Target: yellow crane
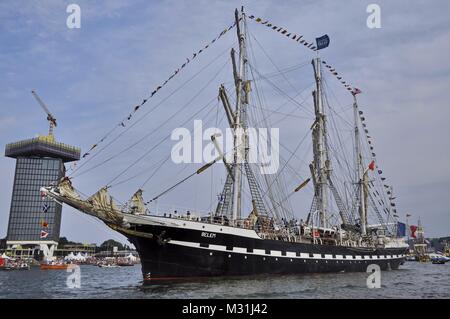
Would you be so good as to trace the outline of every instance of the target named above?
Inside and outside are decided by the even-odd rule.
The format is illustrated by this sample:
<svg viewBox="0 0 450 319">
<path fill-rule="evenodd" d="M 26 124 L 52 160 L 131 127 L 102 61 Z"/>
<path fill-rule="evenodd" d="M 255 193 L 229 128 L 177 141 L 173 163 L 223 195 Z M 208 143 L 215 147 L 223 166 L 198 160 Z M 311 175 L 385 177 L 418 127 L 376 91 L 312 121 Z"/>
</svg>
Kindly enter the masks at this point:
<svg viewBox="0 0 450 319">
<path fill-rule="evenodd" d="M 47 120 L 49 123 L 49 136 L 53 136 L 53 128 L 57 126 L 56 119 L 50 112 L 45 104 L 33 89 L 31 92 L 39 104 L 47 114 Z"/>
</svg>

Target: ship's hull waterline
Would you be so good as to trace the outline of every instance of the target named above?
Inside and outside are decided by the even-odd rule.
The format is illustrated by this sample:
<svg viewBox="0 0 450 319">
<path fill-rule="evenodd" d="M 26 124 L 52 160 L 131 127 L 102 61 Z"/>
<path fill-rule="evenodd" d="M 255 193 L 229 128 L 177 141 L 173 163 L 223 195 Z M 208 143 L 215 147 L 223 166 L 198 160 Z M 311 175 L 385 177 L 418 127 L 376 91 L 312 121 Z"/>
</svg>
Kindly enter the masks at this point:
<svg viewBox="0 0 450 319">
<path fill-rule="evenodd" d="M 149 284 L 214 277 L 262 275 L 345 272 L 365 272 L 370 264 L 377 264 L 381 270 L 396 269 L 404 262 L 406 254 L 406 248 L 367 248 L 290 242 L 259 238 L 254 231 L 198 222 L 185 222 L 178 219 L 172 225 L 160 224 L 147 225 L 137 224 L 131 226 L 135 231 L 153 235 L 153 238 L 138 236 L 129 233 L 124 233 L 135 246 L 141 259 L 144 284 Z M 169 218 L 157 218 L 171 222 Z M 191 225 L 195 225 L 197 229 L 192 229 Z M 230 229 L 234 230 L 232 234 L 228 233 Z M 211 232 L 211 227 L 218 232 Z"/>
</svg>

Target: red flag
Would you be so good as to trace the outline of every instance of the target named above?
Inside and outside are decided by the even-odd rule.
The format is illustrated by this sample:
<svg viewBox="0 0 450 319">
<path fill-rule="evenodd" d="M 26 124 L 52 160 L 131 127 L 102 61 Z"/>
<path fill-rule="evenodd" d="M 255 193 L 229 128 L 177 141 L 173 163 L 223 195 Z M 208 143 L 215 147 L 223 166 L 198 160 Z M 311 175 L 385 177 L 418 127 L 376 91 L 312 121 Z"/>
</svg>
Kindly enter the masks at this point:
<svg viewBox="0 0 450 319">
<path fill-rule="evenodd" d="M 41 226 L 47 228 L 48 226 L 48 222 L 44 220 L 44 221 L 41 222 Z"/>
<path fill-rule="evenodd" d="M 374 160 L 372 160 L 368 167 L 370 170 L 374 171 L 375 167 L 375 163 Z"/>
<path fill-rule="evenodd" d="M 314 238 L 320 237 L 320 232 L 318 230 L 314 230 L 313 237 L 314 235 Z"/>
<path fill-rule="evenodd" d="M 410 228 L 411 233 L 411 237 L 416 238 L 417 238 L 415 232 L 416 234 L 416 231 L 418 227 L 413 225 L 411 225 Z"/>
<path fill-rule="evenodd" d="M 360 89 L 356 88 L 354 88 L 352 92 L 353 95 L 356 95 L 362 93 L 362 91 Z"/>
<path fill-rule="evenodd" d="M 49 233 L 43 230 L 41 230 L 40 237 L 42 239 L 47 238 L 49 234 Z"/>
</svg>

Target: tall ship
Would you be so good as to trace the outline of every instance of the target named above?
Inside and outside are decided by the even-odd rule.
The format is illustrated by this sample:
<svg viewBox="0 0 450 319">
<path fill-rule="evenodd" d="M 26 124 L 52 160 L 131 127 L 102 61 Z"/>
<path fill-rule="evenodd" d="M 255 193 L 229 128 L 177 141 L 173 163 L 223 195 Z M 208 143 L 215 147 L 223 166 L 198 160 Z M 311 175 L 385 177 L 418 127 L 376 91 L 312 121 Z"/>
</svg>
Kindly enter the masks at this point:
<svg viewBox="0 0 450 319">
<path fill-rule="evenodd" d="M 220 147 L 219 134 L 211 134 L 211 144 L 216 157 L 180 180 L 174 179 L 173 184 L 151 199 L 144 200 L 144 188 L 131 190 L 131 200 L 120 205 L 110 194 L 111 185 L 104 186 L 91 196 L 83 196 L 74 186 L 74 175 L 65 177 L 41 188 L 41 196 L 70 206 L 99 219 L 112 229 L 124 235 L 136 248 L 140 258 L 144 283 L 153 283 L 210 277 L 342 272 L 366 272 L 369 265 L 378 265 L 381 270 L 396 269 L 404 262 L 408 247 L 403 238 L 397 236 L 397 214 L 393 204 L 389 186 L 385 184 L 377 163 L 363 113 L 358 106 L 357 97 L 361 90 L 344 85 L 351 95 L 350 119 L 345 120 L 348 126 L 346 130 L 335 129 L 335 120 L 339 115 L 328 102 L 324 72 L 338 73 L 319 57 L 320 42 L 315 46 L 305 41 L 303 36 L 291 33 L 269 22 L 246 13 L 242 9 L 235 11 L 234 24 L 223 31 L 213 43 L 232 29 L 236 29 L 236 49 L 231 48 L 231 57 L 226 57 L 230 64 L 231 90 L 218 82 L 219 91 L 218 102 L 223 111 L 225 121 L 232 132 L 233 144 L 231 151 L 227 152 Z M 298 148 L 287 149 L 288 158 L 281 160 L 280 167 L 274 172 L 267 173 L 267 163 L 250 160 L 254 146 L 250 136 L 250 129 L 260 123 L 271 124 L 260 114 L 265 110 L 253 106 L 261 103 L 263 93 L 257 83 L 269 77 L 257 71 L 253 54 L 249 54 L 251 43 L 247 25 L 251 20 L 316 52 L 311 62 L 312 108 L 306 111 L 311 113 L 311 122 L 307 124 L 307 140 L 311 142 L 309 157 L 303 162 L 309 175 L 299 176 L 298 171 L 289 164 Z M 218 165 L 225 177 L 214 211 L 202 215 L 193 210 L 186 211 L 158 210 L 154 204 L 169 193 L 175 193 L 183 183 L 190 183 L 206 171 Z M 301 213 L 299 208 L 293 208 L 292 197 L 309 189 L 311 193 L 307 210 Z M 297 180 L 295 187 L 289 188 L 284 180 L 286 176 Z M 85 154 L 87 159 L 95 150 L 96 144 Z M 288 100 L 299 105 L 293 96 L 288 96 Z M 135 107 L 133 112 L 137 111 L 147 100 Z M 196 52 L 186 63 L 198 57 Z M 164 84 L 179 73 L 178 69 Z M 343 132 L 350 134 L 350 138 L 343 138 Z M 122 122 L 117 129 L 123 129 L 126 125 Z M 296 131 L 290 131 L 291 136 L 296 137 Z M 99 143 L 110 137 L 105 136 Z"/>
</svg>

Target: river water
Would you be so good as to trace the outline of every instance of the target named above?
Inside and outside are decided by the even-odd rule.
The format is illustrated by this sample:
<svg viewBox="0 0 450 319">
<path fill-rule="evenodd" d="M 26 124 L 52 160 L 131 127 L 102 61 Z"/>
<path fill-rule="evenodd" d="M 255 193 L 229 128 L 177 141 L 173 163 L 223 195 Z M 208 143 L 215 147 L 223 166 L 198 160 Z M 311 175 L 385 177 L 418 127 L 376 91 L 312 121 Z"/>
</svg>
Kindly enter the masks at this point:
<svg viewBox="0 0 450 319">
<path fill-rule="evenodd" d="M 202 281 L 143 287 L 140 264 L 132 267 L 102 268 L 94 266 L 84 265 L 80 266 L 79 288 L 75 287 L 69 288 L 66 282 L 78 284 L 76 280 L 69 280 L 75 275 L 64 270 L 40 270 L 37 266 L 28 271 L 0 271 L 0 298 L 133 298 L 174 298 L 178 299 L 215 298 L 280 298 L 284 299 L 295 298 L 444 298 L 450 298 L 450 263 L 442 265 L 434 265 L 430 263 L 407 262 L 398 270 L 381 272 L 381 288 L 367 289 L 367 273 L 308 274 L 291 276 L 262 276 L 243 279 L 228 279 L 221 278 Z"/>
</svg>

